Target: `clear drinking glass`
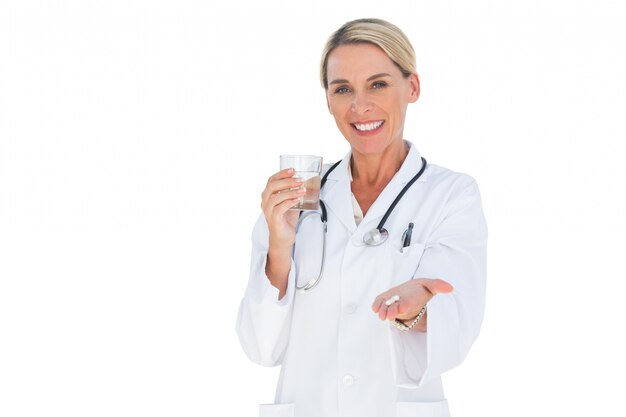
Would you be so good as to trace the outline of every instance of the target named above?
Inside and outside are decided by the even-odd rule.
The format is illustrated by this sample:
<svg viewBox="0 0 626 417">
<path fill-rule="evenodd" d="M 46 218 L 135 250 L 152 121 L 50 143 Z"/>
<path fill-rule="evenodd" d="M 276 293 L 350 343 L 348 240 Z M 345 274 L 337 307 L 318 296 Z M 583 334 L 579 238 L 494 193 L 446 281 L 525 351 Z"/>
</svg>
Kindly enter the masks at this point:
<svg viewBox="0 0 626 417">
<path fill-rule="evenodd" d="M 319 210 L 319 197 L 321 180 L 320 176 L 322 168 L 322 157 L 310 155 L 280 155 L 280 169 L 293 168 L 295 171 L 294 177 L 298 177 L 304 180 L 304 186 L 307 192 L 300 198 L 300 202 L 291 209 L 298 210 Z"/>
</svg>

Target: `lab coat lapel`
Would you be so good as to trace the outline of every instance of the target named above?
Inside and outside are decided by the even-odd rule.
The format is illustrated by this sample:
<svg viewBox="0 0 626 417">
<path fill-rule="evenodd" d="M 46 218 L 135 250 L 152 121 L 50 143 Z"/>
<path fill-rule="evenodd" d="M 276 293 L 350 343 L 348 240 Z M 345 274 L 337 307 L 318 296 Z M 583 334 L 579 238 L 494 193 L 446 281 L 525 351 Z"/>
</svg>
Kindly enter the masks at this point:
<svg viewBox="0 0 626 417">
<path fill-rule="evenodd" d="M 352 196 L 350 179 L 348 169 L 351 157 L 350 151 L 335 169 L 329 175 L 322 191 L 322 199 L 332 214 L 338 218 L 352 234 L 358 229 L 354 219 L 354 212 L 352 206 Z M 359 227 L 367 230 L 374 229 L 393 201 L 403 188 L 421 168 L 422 164 L 421 157 L 415 146 L 408 142 L 410 146 L 409 152 L 400 169 L 367 212 Z M 428 174 L 428 168 L 424 173 L 412 187 L 417 187 L 422 182 L 426 181 Z"/>
<path fill-rule="evenodd" d="M 352 198 L 350 180 L 348 172 L 348 166 L 352 153 L 348 153 L 341 162 L 328 176 L 327 181 L 322 190 L 322 199 L 326 205 L 327 209 L 330 211 L 329 216 L 336 216 L 345 227 L 352 233 L 356 230 L 356 224 L 354 220 L 354 214 L 352 206 Z"/>
<path fill-rule="evenodd" d="M 415 147 L 409 141 L 410 147 L 409 152 L 400 169 L 381 193 L 374 203 L 369 209 L 359 227 L 368 230 L 375 228 L 391 205 L 404 186 L 418 173 L 422 166 L 421 156 Z M 427 169 L 412 187 L 418 187 L 420 183 L 426 181 Z M 402 204 L 402 199 L 398 204 Z M 398 210 L 398 206 L 394 210 Z"/>
</svg>

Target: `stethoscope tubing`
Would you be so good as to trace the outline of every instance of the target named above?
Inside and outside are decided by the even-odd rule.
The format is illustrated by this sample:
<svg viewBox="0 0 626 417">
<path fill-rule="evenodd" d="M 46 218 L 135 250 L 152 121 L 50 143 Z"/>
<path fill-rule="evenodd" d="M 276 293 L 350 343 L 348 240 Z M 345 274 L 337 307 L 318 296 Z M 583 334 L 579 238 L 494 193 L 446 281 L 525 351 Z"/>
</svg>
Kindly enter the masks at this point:
<svg viewBox="0 0 626 417">
<path fill-rule="evenodd" d="M 425 170 L 427 165 L 426 159 L 422 157 L 422 166 L 419 172 L 405 185 L 401 191 L 396 197 L 386 212 L 376 228 L 380 231 L 382 231 L 387 220 L 390 215 L 400 200 L 412 185 L 421 177 Z"/>
<path fill-rule="evenodd" d="M 317 277 L 312 279 L 303 286 L 299 287 L 296 281 L 296 290 L 303 293 L 313 288 L 318 284 L 321 279 L 323 275 L 325 265 L 326 251 L 327 222 L 326 220 L 323 220 L 322 238 L 323 242 L 322 247 L 322 259 L 319 273 Z M 301 223 L 305 218 L 315 214 L 321 214 L 315 211 L 310 211 L 306 212 L 302 212 L 297 224 L 296 229 L 296 235 Z M 295 244 L 294 246 L 294 253 L 295 251 Z"/>
<path fill-rule="evenodd" d="M 364 237 L 364 243 L 368 246 L 376 246 L 381 244 L 387 239 L 388 233 L 384 227 L 384 225 L 398 203 L 411 186 L 421 177 L 427 167 L 427 163 L 426 159 L 422 157 L 422 166 L 419 172 L 407 183 L 396 197 L 383 216 L 376 228 L 365 235 L 378 235 L 378 239 L 374 239 L 370 242 Z M 303 293 L 313 288 L 320 282 L 323 275 L 325 265 L 326 251 L 327 219 L 327 210 L 325 204 L 320 198 L 319 202 L 320 206 L 320 212 L 315 211 L 301 212 L 296 227 L 296 235 L 302 221 L 307 217 L 314 214 L 319 214 L 323 225 L 322 234 L 323 243 L 322 248 L 322 258 L 320 271 L 317 277 L 312 279 L 303 286 L 299 287 L 296 281 L 296 291 Z M 320 186 L 320 193 L 329 175 L 342 161 L 340 160 L 331 166 L 322 178 Z M 295 243 L 293 250 L 295 254 Z"/>
</svg>

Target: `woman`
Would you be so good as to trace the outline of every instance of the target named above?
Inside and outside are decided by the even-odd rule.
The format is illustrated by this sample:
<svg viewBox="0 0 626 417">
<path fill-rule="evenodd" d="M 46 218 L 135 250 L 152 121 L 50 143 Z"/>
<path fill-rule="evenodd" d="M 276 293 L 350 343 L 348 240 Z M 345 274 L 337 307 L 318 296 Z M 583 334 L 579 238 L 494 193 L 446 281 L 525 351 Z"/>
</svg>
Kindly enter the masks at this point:
<svg viewBox="0 0 626 417">
<path fill-rule="evenodd" d="M 419 99 L 420 87 L 413 48 L 403 33 L 390 23 L 376 19 L 361 19 L 346 23 L 330 37 L 322 55 L 321 78 L 331 115 L 350 146 L 350 153 L 328 173 L 320 195 L 329 213 L 323 277 L 313 289 L 303 293 L 294 290 L 318 274 L 321 262 L 321 223 L 312 215 L 303 220 L 296 235 L 299 212 L 291 209 L 305 191 L 292 170 L 283 170 L 270 177 L 261 198 L 263 213 L 254 229 L 250 280 L 240 308 L 237 329 L 244 351 L 254 362 L 267 366 L 282 365 L 275 404 L 261 406 L 261 416 L 449 416 L 439 375 L 461 363 L 478 334 L 484 310 L 486 238 L 487 234 L 477 186 L 473 178 L 425 162 L 413 145 L 402 138 L 407 105 Z M 375 247 L 366 244 L 368 234 L 385 216 L 388 239 Z M 404 194 L 390 211 L 393 201 L 403 190 Z"/>
</svg>

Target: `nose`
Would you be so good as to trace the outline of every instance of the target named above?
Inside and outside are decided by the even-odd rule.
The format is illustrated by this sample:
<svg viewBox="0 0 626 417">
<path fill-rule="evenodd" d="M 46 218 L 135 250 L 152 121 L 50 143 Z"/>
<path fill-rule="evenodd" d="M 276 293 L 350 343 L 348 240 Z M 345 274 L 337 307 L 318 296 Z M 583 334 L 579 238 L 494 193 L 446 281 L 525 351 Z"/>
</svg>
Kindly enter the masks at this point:
<svg viewBox="0 0 626 417">
<path fill-rule="evenodd" d="M 372 107 L 372 105 L 367 95 L 367 94 L 360 92 L 356 92 L 353 97 L 351 108 L 353 113 L 359 114 L 363 114 L 368 112 Z"/>
</svg>

